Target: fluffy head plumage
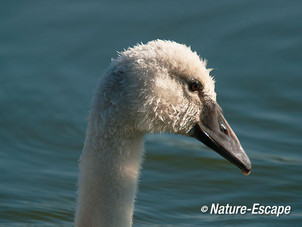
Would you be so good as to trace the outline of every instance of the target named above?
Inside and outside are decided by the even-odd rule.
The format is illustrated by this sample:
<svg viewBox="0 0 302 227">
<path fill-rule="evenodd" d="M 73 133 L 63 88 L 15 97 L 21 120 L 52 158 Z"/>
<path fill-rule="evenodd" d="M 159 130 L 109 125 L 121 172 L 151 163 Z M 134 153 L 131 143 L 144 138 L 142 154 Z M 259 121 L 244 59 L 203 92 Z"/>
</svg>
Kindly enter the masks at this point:
<svg viewBox="0 0 302 227">
<path fill-rule="evenodd" d="M 190 91 L 188 84 L 192 81 L 200 81 L 203 87 L 203 96 L 204 100 L 210 99 L 216 102 L 216 94 L 214 90 L 214 80 L 209 74 L 211 70 L 206 68 L 206 61 L 200 58 L 196 52 L 192 52 L 190 47 L 171 41 L 156 40 L 143 44 L 139 44 L 120 53 L 116 59 L 113 59 L 111 64 L 105 75 L 101 80 L 97 93 L 93 106 L 99 106 L 97 113 L 102 112 L 103 116 L 101 117 L 105 122 L 125 128 L 129 124 L 136 127 L 130 127 L 142 132 L 167 132 L 186 135 L 193 127 L 202 112 L 203 103 L 196 93 Z M 111 114 L 115 114 L 114 120 Z"/>
</svg>

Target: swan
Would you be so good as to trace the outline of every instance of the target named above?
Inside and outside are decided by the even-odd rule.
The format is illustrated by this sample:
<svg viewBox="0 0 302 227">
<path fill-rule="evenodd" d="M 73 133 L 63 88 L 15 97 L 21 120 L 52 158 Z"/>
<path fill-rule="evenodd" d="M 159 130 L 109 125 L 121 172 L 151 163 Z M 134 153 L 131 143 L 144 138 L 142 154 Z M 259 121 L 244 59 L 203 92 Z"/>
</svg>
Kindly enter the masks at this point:
<svg viewBox="0 0 302 227">
<path fill-rule="evenodd" d="M 177 43 L 173 41 L 156 40 L 143 44 L 138 44 L 119 53 L 117 58 L 112 60 L 111 64 L 100 79 L 92 101 L 91 110 L 89 114 L 85 141 L 79 164 L 78 197 L 75 218 L 75 226 L 82 226 L 127 227 L 132 226 L 132 219 L 138 179 L 144 152 L 144 134 L 149 133 L 160 133 L 164 132 L 178 134 L 193 137 L 200 141 L 240 168 L 245 175 L 249 174 L 251 170 L 251 164 L 249 159 L 233 131 L 222 114 L 222 110 L 216 102 L 216 94 L 214 90 L 214 81 L 210 74 L 211 70 L 206 68 L 206 61 L 202 59 L 186 45 Z"/>
</svg>

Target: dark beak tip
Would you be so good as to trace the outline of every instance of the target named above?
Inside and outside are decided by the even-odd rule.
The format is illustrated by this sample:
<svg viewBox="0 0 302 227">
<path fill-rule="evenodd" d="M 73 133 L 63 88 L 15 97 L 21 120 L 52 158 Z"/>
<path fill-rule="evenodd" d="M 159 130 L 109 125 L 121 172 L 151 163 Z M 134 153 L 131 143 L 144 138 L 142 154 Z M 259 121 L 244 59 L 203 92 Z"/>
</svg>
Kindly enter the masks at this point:
<svg viewBox="0 0 302 227">
<path fill-rule="evenodd" d="M 242 170 L 243 175 L 247 176 L 251 173 L 251 169 L 247 170 Z"/>
<path fill-rule="evenodd" d="M 243 175 L 247 176 L 251 173 L 252 169 L 252 166 L 250 161 L 247 156 L 247 159 L 244 164 L 243 169 L 242 167 L 240 168 L 243 174 Z"/>
<path fill-rule="evenodd" d="M 237 159 L 237 164 L 236 162 L 234 163 L 236 166 L 236 163 L 238 168 L 239 167 L 242 172 L 243 175 L 247 176 L 251 173 L 252 167 L 252 166 L 251 162 L 249 158 L 246 154 L 244 150 L 243 150 L 241 146 L 241 158 L 239 159 Z"/>
</svg>

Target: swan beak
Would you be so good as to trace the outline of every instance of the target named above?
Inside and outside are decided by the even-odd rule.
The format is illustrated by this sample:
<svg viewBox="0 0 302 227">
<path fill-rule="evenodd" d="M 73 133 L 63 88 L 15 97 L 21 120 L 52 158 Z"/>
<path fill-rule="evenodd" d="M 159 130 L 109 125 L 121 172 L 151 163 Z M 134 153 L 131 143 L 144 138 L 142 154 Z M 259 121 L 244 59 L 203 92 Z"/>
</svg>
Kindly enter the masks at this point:
<svg viewBox="0 0 302 227">
<path fill-rule="evenodd" d="M 227 122 L 222 113 L 222 110 L 217 103 L 211 102 L 202 108 L 205 109 L 201 115 L 200 120 L 195 126 L 192 131 L 192 136 L 203 143 L 210 148 L 215 151 L 222 156 L 241 169 L 244 175 L 248 175 L 251 171 L 251 163 L 248 157 L 242 147 L 237 137 Z"/>
</svg>

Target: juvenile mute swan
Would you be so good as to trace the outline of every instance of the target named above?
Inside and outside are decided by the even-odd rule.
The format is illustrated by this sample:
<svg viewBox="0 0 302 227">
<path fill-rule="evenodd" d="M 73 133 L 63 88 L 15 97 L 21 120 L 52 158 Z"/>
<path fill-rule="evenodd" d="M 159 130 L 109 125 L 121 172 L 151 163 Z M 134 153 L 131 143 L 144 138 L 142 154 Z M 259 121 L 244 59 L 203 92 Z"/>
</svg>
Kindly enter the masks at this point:
<svg viewBox="0 0 302 227">
<path fill-rule="evenodd" d="M 85 142 L 80 161 L 80 169 L 77 207 L 75 221 L 75 226 L 128 227 L 132 225 L 134 202 L 140 168 L 142 162 L 144 137 L 145 133 L 156 133 L 165 132 L 183 135 L 196 138 L 240 168 L 245 174 L 249 174 L 251 167 L 249 159 L 242 148 L 239 141 L 222 114 L 222 110 L 217 103 L 213 80 L 209 74 L 210 70 L 206 68 L 206 63 L 187 46 L 170 41 L 156 40 L 127 49 L 114 59 L 104 75 L 100 80 L 92 102 Z"/>
</svg>

